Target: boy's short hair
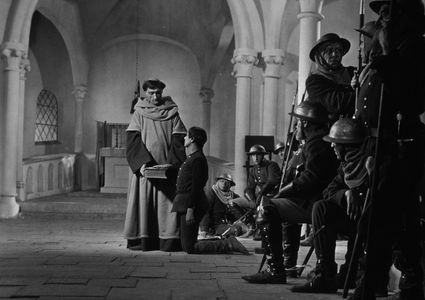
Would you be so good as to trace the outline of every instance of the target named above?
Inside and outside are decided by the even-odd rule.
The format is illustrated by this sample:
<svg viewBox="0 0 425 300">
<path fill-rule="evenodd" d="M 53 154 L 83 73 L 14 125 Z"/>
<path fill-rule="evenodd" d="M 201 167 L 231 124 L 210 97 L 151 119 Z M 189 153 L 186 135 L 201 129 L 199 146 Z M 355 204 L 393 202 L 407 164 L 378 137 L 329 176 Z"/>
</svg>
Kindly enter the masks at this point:
<svg viewBox="0 0 425 300">
<path fill-rule="evenodd" d="M 158 79 L 149 79 L 144 82 L 142 86 L 144 92 L 145 91 L 149 88 L 152 89 L 158 89 L 163 90 L 166 86 L 163 82 Z"/>
<path fill-rule="evenodd" d="M 190 127 L 188 131 L 188 137 L 193 139 L 195 144 L 199 147 L 202 148 L 206 142 L 207 140 L 207 134 L 205 130 L 199 127 Z"/>
</svg>

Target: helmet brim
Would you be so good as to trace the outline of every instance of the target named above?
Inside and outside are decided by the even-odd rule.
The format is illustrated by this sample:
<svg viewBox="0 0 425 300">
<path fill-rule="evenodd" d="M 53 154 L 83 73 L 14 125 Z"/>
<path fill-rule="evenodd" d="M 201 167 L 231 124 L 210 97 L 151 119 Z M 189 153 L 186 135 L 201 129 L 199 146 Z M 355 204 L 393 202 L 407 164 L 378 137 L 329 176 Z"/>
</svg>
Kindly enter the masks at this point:
<svg viewBox="0 0 425 300">
<path fill-rule="evenodd" d="M 236 185 L 234 181 L 227 179 L 229 178 L 220 177 L 216 177 L 216 181 L 220 179 L 223 179 L 231 183 L 231 186 L 235 186 Z"/>
<path fill-rule="evenodd" d="M 305 120 L 309 121 L 313 123 L 326 124 L 324 123 L 330 122 L 328 121 L 330 120 L 326 119 L 313 118 L 302 115 L 300 115 L 294 112 L 290 112 L 289 115 Z"/>
<path fill-rule="evenodd" d="M 339 139 L 333 138 L 328 135 L 327 135 L 322 138 L 322 139 L 327 142 L 331 143 L 340 144 L 359 144 L 363 143 L 364 139 Z"/>
</svg>

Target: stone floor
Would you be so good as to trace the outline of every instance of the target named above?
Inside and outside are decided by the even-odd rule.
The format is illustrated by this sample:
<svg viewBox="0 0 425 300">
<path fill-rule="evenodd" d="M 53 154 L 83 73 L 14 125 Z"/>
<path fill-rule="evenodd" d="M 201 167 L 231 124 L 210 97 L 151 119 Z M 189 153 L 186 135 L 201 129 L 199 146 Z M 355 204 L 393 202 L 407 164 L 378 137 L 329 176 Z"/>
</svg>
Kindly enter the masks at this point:
<svg viewBox="0 0 425 300">
<path fill-rule="evenodd" d="M 336 295 L 293 294 L 288 290 L 292 285 L 304 282 L 305 278 L 297 279 L 290 279 L 287 285 L 262 285 L 248 284 L 241 279 L 241 275 L 253 273 L 257 271 L 261 258 L 259 254 L 243 255 L 189 255 L 182 252 L 168 253 L 157 251 L 148 252 L 128 251 L 121 235 L 124 220 L 113 214 L 113 218 L 86 215 L 84 218 L 77 214 L 63 214 L 56 209 L 56 212 L 28 213 L 23 212 L 18 218 L 0 220 L 0 299 L 91 299 L 154 299 L 174 300 L 183 299 L 221 300 L 282 299 L 341 299 L 341 291 Z M 239 239 L 251 251 L 260 244 L 249 239 Z M 345 248 L 345 242 L 338 242 L 337 257 L 340 264 Z M 302 247 L 300 253 L 300 261 L 304 258 L 308 248 Z M 304 272 L 303 278 L 315 263 L 313 258 Z M 100 197 L 95 201 L 103 201 Z"/>
</svg>

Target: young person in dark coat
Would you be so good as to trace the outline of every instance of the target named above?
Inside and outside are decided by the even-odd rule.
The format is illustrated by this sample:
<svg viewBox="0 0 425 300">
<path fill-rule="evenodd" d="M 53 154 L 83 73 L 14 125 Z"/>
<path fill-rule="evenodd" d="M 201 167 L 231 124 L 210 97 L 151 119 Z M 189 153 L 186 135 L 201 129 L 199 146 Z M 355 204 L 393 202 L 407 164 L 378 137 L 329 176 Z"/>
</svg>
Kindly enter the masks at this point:
<svg viewBox="0 0 425 300">
<path fill-rule="evenodd" d="M 240 252 L 244 254 L 249 254 L 247 249 L 233 236 L 224 239 L 212 240 L 197 240 L 199 225 L 208 208 L 208 202 L 204 190 L 205 185 L 208 179 L 208 166 L 206 157 L 203 153 L 202 149 L 207 139 L 207 135 L 204 129 L 197 127 L 191 127 L 184 139 L 184 146 L 186 150 L 187 159 L 182 165 L 177 176 L 176 195 L 173 202 L 172 212 L 177 212 L 180 223 L 180 236 L 182 249 L 189 254 L 222 254 L 234 252 Z"/>
<path fill-rule="evenodd" d="M 349 116 L 353 115 L 355 103 L 355 91 L 350 85 L 354 72 L 354 67 L 346 67 L 341 64 L 342 58 L 350 49 L 350 42 L 334 33 L 329 33 L 322 36 L 311 50 L 309 56 L 312 61 L 316 63 L 316 70 L 311 73 L 306 80 L 306 89 L 308 96 L 312 101 L 321 103 L 331 115 L 331 121 L 334 122 L 342 115 Z"/>
<path fill-rule="evenodd" d="M 380 161 L 376 163 L 379 168 L 379 176 L 377 192 L 373 200 L 372 221 L 365 267 L 365 279 L 361 281 L 352 299 L 360 299 L 363 289 L 366 299 L 374 299 L 375 288 L 388 282 L 388 273 L 394 256 L 396 265 L 402 273 L 399 285 L 400 293 L 393 299 L 424 299 L 422 286 L 423 278 L 423 271 L 421 267 L 421 242 L 418 187 L 417 186 L 423 173 L 425 146 L 425 130 L 419 116 L 424 113 L 425 85 L 423 81 L 423 70 L 425 69 L 424 8 L 421 0 L 406 0 L 384 1 L 370 1 L 370 8 L 379 15 L 377 22 L 383 27 L 375 34 L 374 39 L 380 48 L 380 54 L 373 57 L 367 76 L 360 88 L 360 97 L 364 102 L 356 115 L 370 130 L 371 136 L 366 142 L 372 156 L 376 145 L 381 88 L 383 82 L 383 107 L 381 124 L 384 133 L 380 137 Z M 390 15 L 390 2 L 394 4 L 391 9 L 393 13 Z"/>
<path fill-rule="evenodd" d="M 335 261 L 335 251 L 337 234 L 342 233 L 349 236 L 349 242 L 353 243 L 356 232 L 356 223 L 360 217 L 370 180 L 366 166 L 366 158 L 363 143 L 367 135 L 366 129 L 359 121 L 349 118 L 339 120 L 333 124 L 328 135 L 322 138 L 326 141 L 330 142 L 336 156 L 341 163 L 336 176 L 323 192 L 323 199 L 314 203 L 312 212 L 313 232 L 317 232 L 322 227 L 321 231 L 313 241 L 317 258 L 317 263 L 314 272 L 308 281 L 304 285 L 292 287 L 292 291 L 302 293 L 336 293 L 338 288 L 343 288 L 347 270 L 347 264 L 340 272 L 342 277 L 337 280 L 337 265 Z M 352 245 L 347 245 L 346 261 L 350 261 L 352 250 Z"/>
<path fill-rule="evenodd" d="M 282 238 L 282 222 L 293 224 L 292 234 L 289 238 L 293 239 L 294 253 L 298 252 L 300 236 L 300 223 L 311 223 L 311 214 L 313 203 L 321 198 L 322 191 L 335 176 L 338 164 L 335 156 L 329 144 L 321 139 L 328 133 L 328 113 L 320 104 L 305 101 L 296 107 L 293 115 L 298 118 L 297 129 L 304 135 L 305 143 L 303 150 L 305 157 L 305 169 L 292 181 L 283 187 L 273 199 L 263 198 L 263 206 L 265 218 L 260 227 L 267 258 L 267 269 L 255 274 L 241 277 L 247 281 L 253 283 L 286 283 L 286 275 L 283 255 Z"/>
</svg>

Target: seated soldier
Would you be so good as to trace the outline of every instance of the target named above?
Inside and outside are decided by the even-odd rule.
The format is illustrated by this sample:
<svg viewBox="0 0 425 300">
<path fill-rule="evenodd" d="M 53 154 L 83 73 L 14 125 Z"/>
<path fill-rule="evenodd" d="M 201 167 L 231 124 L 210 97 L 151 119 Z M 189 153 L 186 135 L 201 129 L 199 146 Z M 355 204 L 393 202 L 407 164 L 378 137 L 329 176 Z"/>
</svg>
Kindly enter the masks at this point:
<svg viewBox="0 0 425 300">
<path fill-rule="evenodd" d="M 322 194 L 324 199 L 314 203 L 312 215 L 313 232 L 317 232 L 321 228 L 321 232 L 314 239 L 315 252 L 317 257 L 317 265 L 312 275 L 306 284 L 292 288 L 292 292 L 309 293 L 336 293 L 338 288 L 343 288 L 347 268 L 345 264 L 341 266 L 339 283 L 337 279 L 337 265 L 335 261 L 335 252 L 337 233 L 348 234 L 351 243 L 356 232 L 356 223 L 362 212 L 362 208 L 367 191 L 369 178 L 365 163 L 367 157 L 362 146 L 363 141 L 366 137 L 366 130 L 359 121 L 347 118 L 338 120 L 331 128 L 329 134 L 323 138 L 326 142 L 330 142 L 336 156 L 341 163 L 338 169 L 338 173 Z M 346 261 L 351 257 L 352 246 L 348 244 L 347 248 Z"/>
<path fill-rule="evenodd" d="M 234 224 L 233 223 L 243 216 L 249 209 L 241 207 L 237 204 L 233 203 L 233 200 L 241 197 L 230 189 L 236 185 L 230 174 L 225 173 L 220 175 L 216 179 L 216 183 L 205 193 L 209 202 L 209 208 L 200 225 L 201 236 L 212 235 L 214 236 L 223 234 L 226 230 L 230 228 L 229 233 L 237 236 L 247 231 L 247 226 L 241 221 Z"/>
<path fill-rule="evenodd" d="M 258 144 L 252 146 L 247 154 L 248 154 L 253 164 L 249 171 L 247 186 L 244 192 L 245 198 L 242 198 L 232 201 L 242 207 L 255 208 L 259 204 L 262 197 L 264 196 L 273 197 L 276 193 L 278 191 L 281 177 L 281 170 L 276 162 L 265 159 L 266 150 L 263 146 Z M 254 230 L 254 240 L 261 240 L 260 234 L 258 229 Z M 253 219 L 251 223 L 255 223 Z M 245 235 L 249 235 L 252 231 Z"/>
<path fill-rule="evenodd" d="M 262 196 L 272 196 L 276 194 L 280 183 L 281 173 L 279 166 L 276 162 L 265 159 L 266 149 L 261 145 L 253 145 L 247 153 L 254 165 L 249 171 L 247 187 L 243 193 L 248 201 L 245 205 L 241 202 L 237 202 L 241 206 L 253 208 L 259 203 Z"/>
<path fill-rule="evenodd" d="M 300 237 L 300 223 L 311 223 L 311 212 L 313 203 L 321 198 L 321 193 L 335 175 L 338 164 L 329 144 L 323 141 L 322 137 L 328 133 L 328 114 L 321 104 L 305 101 L 296 107 L 293 115 L 298 118 L 297 129 L 305 141 L 303 151 L 305 159 L 305 169 L 301 171 L 299 175 L 283 187 L 273 199 L 263 198 L 264 220 L 258 217 L 257 221 L 262 224 L 260 228 L 266 253 L 268 269 L 255 274 L 241 277 L 247 281 L 253 283 L 286 283 L 286 269 L 294 266 L 284 266 L 282 239 L 282 223 L 287 222 L 293 228 L 287 228 L 289 234 L 285 237 L 293 246 L 293 256 L 297 255 Z M 297 262 L 292 257 L 291 263 Z"/>
</svg>

